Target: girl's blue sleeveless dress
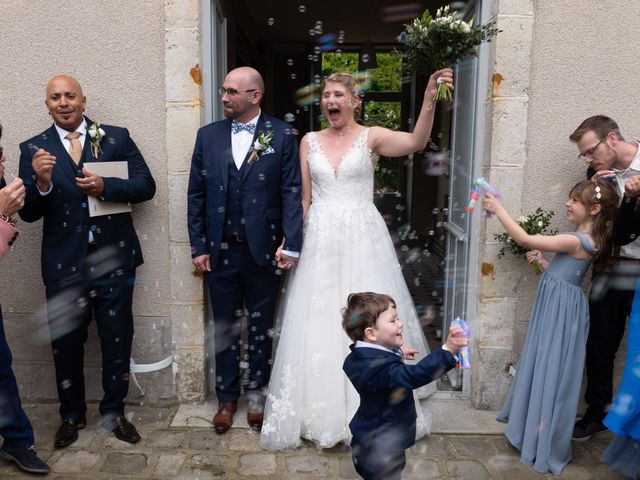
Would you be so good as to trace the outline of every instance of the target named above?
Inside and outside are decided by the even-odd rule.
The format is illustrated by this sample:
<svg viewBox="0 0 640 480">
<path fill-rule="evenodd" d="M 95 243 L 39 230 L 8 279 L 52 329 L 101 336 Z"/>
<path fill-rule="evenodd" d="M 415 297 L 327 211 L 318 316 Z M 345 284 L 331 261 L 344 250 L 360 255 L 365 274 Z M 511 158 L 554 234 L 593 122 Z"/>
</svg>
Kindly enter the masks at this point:
<svg viewBox="0 0 640 480">
<path fill-rule="evenodd" d="M 590 265 L 592 259 L 578 260 L 564 253 L 556 253 L 542 276 L 536 294 L 524 346 L 513 383 L 506 402 L 497 419 L 507 423 L 506 435 L 510 443 L 521 451 L 521 463 L 533 466 L 537 472 L 559 474 L 571 459 L 571 440 L 579 399 L 589 326 L 589 312 L 588 301 L 581 287 L 584 276 Z M 596 253 L 585 234 L 571 232 L 579 238 L 584 249 L 590 253 Z"/>
</svg>

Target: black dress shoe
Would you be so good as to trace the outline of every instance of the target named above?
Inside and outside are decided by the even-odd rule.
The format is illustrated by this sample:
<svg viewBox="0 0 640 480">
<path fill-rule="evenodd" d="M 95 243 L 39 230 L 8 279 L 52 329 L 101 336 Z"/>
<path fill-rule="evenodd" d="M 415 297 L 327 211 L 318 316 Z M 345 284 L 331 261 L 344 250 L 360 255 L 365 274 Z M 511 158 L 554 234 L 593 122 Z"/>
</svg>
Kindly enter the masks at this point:
<svg viewBox="0 0 640 480">
<path fill-rule="evenodd" d="M 78 439 L 78 430 L 86 427 L 86 417 L 81 417 L 77 419 L 63 419 L 62 423 L 56 432 L 54 444 L 56 448 L 63 448 L 72 444 Z"/>
<path fill-rule="evenodd" d="M 15 446 L 4 443 L 0 450 L 0 456 L 17 464 L 19 468 L 27 472 L 41 474 L 46 474 L 50 471 L 48 465 L 38 457 L 35 448 L 32 446 Z"/>
<path fill-rule="evenodd" d="M 141 438 L 136 429 L 134 425 L 129 422 L 124 416 L 118 416 L 113 419 L 113 424 L 116 426 L 111 430 L 117 438 L 122 441 L 134 444 L 138 442 Z"/>
</svg>

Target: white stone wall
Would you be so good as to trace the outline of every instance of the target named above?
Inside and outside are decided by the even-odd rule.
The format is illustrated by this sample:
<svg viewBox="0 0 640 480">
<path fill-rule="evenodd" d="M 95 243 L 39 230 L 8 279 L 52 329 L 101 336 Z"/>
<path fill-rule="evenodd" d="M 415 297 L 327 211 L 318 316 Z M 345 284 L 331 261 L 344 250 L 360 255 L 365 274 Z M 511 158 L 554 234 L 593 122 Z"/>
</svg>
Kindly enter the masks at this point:
<svg viewBox="0 0 640 480">
<path fill-rule="evenodd" d="M 157 184 L 157 193 L 153 200 L 134 207 L 134 220 L 141 242 L 146 264 L 139 268 L 134 303 L 135 326 L 136 332 L 133 355 L 138 364 L 159 361 L 171 352 L 171 266 L 169 258 L 169 225 L 173 228 L 177 225 L 169 221 L 169 202 L 167 166 L 167 112 L 166 108 L 164 14 L 162 1 L 131 1 L 65 0 L 3 0 L 0 16 L 2 39 L 0 43 L 0 122 L 4 127 L 3 145 L 7 156 L 6 169 L 17 176 L 19 154 L 18 143 L 48 128 L 52 124 L 44 103 L 46 82 L 55 74 L 69 74 L 79 79 L 87 99 L 87 113 L 93 120 L 127 127 L 149 165 Z M 25 399 L 56 399 L 52 356 L 46 335 L 35 344 L 33 321 L 43 313 L 44 296 L 40 272 L 41 221 L 31 225 L 20 222 L 22 234 L 10 255 L 2 264 L 3 275 L 0 279 L 0 299 L 5 315 L 5 325 L 14 356 L 14 368 Z M 99 347 L 94 329 L 86 346 L 88 395 L 92 399 L 101 398 Z M 152 400 L 175 395 L 171 368 L 161 372 L 140 375 L 139 380 L 147 390 L 147 399 Z M 137 399 L 137 390 L 132 386 L 129 398 Z"/>
<path fill-rule="evenodd" d="M 564 216 L 564 206 L 570 186 L 585 177 L 586 166 L 576 158 L 578 152 L 568 137 L 584 118 L 596 114 L 609 115 L 618 121 L 625 136 L 631 139 L 640 138 L 640 123 L 637 119 L 637 80 L 640 74 L 638 58 L 640 37 L 637 33 L 637 3 L 631 0 L 617 2 L 536 0 L 493 0 L 493 10 L 499 27 L 503 30 L 492 44 L 493 63 L 489 75 L 492 81 L 492 92 L 486 107 L 487 134 L 483 173 L 502 191 L 507 209 L 515 216 L 532 211 L 538 206 L 556 211 L 554 226 L 562 231 L 572 228 Z M 484 244 L 480 249 L 480 258 L 485 264 L 478 302 L 479 329 L 476 348 L 477 358 L 472 384 L 472 400 L 478 408 L 501 408 L 511 382 L 505 371 L 505 365 L 517 362 L 524 341 L 533 299 L 538 280 L 523 261 L 512 257 L 496 258 L 498 246 L 493 240 L 494 233 L 502 231 L 496 221 L 489 221 L 484 232 Z M 617 357 L 618 375 L 624 362 L 624 348 Z"/>
</svg>

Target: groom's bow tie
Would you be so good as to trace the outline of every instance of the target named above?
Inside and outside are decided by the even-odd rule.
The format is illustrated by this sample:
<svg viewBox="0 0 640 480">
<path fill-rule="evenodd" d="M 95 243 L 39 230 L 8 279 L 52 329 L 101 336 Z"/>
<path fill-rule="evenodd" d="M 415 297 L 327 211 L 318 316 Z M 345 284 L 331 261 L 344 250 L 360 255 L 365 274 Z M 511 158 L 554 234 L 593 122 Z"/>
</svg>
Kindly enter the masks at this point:
<svg viewBox="0 0 640 480">
<path fill-rule="evenodd" d="M 246 131 L 251 134 L 253 135 L 255 131 L 255 125 L 254 123 L 248 124 L 244 124 L 236 121 L 232 121 L 232 125 L 231 126 L 233 135 L 234 134 L 236 134 L 242 131 Z"/>
</svg>

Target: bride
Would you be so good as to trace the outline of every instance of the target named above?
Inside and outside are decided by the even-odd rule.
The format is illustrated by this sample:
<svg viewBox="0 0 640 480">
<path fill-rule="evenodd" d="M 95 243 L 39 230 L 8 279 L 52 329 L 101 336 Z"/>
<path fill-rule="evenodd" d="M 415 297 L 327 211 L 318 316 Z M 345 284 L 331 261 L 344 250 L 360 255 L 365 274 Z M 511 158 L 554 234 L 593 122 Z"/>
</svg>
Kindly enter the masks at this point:
<svg viewBox="0 0 640 480">
<path fill-rule="evenodd" d="M 261 433 L 261 445 L 268 450 L 290 449 L 299 446 L 302 438 L 313 441 L 320 448 L 329 448 L 342 441 L 348 443 L 350 436 L 348 425 L 359 404 L 359 397 L 342 370 L 342 364 L 349 351 L 350 342 L 341 326 L 341 310 L 351 292 L 370 291 L 387 294 L 395 299 L 404 328 L 405 343 L 418 351 L 417 361 L 429 352 L 385 222 L 373 203 L 374 160 L 378 155 L 395 157 L 407 155 L 426 147 L 433 123 L 437 77 L 453 90 L 453 73 L 449 68 L 432 73 L 427 85 L 421 110 L 412 133 L 399 132 L 380 127 L 366 128 L 355 122 L 361 108 L 357 81 L 351 74 L 339 73 L 329 76 L 323 84 L 321 106 L 330 126 L 318 132 L 310 132 L 301 140 L 300 153 L 302 180 L 302 198 L 305 217 L 303 247 L 298 264 L 289 276 L 276 319 L 279 339 L 265 407 L 265 418 Z M 430 430 L 430 415 L 418 408 L 418 438 Z M 423 394 L 436 390 L 431 384 Z"/>
</svg>

